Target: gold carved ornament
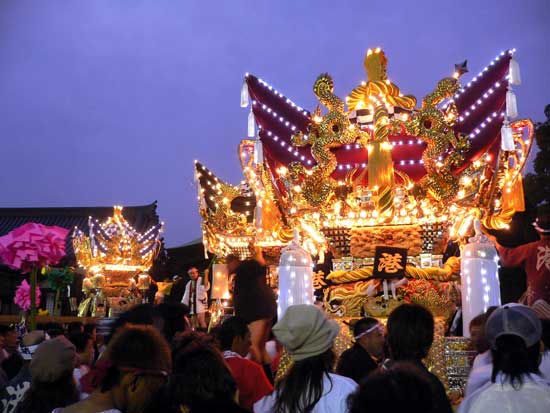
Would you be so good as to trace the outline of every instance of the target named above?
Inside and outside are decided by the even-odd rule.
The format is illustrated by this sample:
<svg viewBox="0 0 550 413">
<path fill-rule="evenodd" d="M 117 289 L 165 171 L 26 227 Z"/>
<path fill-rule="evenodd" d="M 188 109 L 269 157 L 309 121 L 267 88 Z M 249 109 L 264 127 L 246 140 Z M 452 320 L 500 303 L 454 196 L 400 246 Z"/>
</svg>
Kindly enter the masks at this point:
<svg viewBox="0 0 550 413">
<path fill-rule="evenodd" d="M 337 184 L 331 175 L 337 167 L 337 160 L 331 149 L 339 148 L 343 145 L 350 144 L 362 139 L 368 139 L 368 134 L 358 130 L 349 120 L 344 110 L 344 102 L 333 93 L 334 87 L 332 78 L 327 74 L 321 74 L 314 83 L 314 92 L 321 104 L 327 107 L 328 111 L 325 115 L 321 116 L 320 110 L 316 110 L 311 124 L 308 129 L 308 136 L 300 132 L 291 136 L 291 141 L 294 146 L 302 147 L 311 144 L 311 153 L 317 164 L 307 171 L 302 164 L 295 162 L 290 165 L 290 173 L 295 182 L 303 181 L 301 191 L 305 200 L 313 207 L 325 205 L 332 195 Z"/>
<path fill-rule="evenodd" d="M 378 191 L 378 211 L 383 212 L 391 210 L 393 203 L 394 173 L 389 136 L 391 130 L 388 109 L 389 105 L 396 106 L 410 110 L 414 109 L 416 98 L 410 95 L 403 96 L 398 87 L 389 80 L 386 73 L 387 59 L 383 51 L 379 49 L 373 50 L 369 49 L 365 58 L 364 66 L 369 80 L 353 90 L 346 100 L 350 110 L 368 109 L 373 115 L 374 132 L 371 141 L 367 144 L 366 140 L 362 139 L 364 146 L 368 148 L 368 162 L 367 166 L 369 187 Z"/>
<path fill-rule="evenodd" d="M 428 193 L 437 201 L 450 201 L 456 197 L 459 187 L 459 180 L 452 172 L 452 168 L 459 166 L 464 160 L 464 154 L 469 148 L 470 143 L 466 135 L 455 135 L 453 128 L 457 114 L 456 105 L 452 102 L 444 112 L 437 107 L 444 99 L 451 98 L 460 88 L 457 78 L 451 77 L 440 80 L 434 91 L 424 97 L 421 108 L 414 113 L 408 122 L 397 121 L 393 124 L 403 126 L 408 133 L 415 136 L 427 144 L 422 156 L 423 162 L 427 172 L 418 185 L 422 192 Z M 452 149 L 451 155 L 446 156 L 448 149 Z"/>
</svg>

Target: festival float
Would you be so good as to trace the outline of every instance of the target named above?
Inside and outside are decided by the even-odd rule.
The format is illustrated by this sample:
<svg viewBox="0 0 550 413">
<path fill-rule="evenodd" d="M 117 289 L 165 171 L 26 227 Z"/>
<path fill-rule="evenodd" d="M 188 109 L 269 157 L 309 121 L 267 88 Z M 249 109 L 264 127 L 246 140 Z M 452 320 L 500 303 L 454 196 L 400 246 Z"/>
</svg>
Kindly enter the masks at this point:
<svg viewBox="0 0 550 413">
<path fill-rule="evenodd" d="M 516 211 L 523 211 L 522 171 L 531 147 L 534 124 L 528 119 L 518 120 L 516 97 L 511 87 L 520 84 L 519 66 L 514 57 L 515 50 L 503 51 L 466 84 L 461 81 L 468 69 L 465 61 L 458 65 L 419 100 L 403 91 L 387 75 L 387 59 L 383 50 L 368 49 L 364 61 L 366 80 L 342 98 L 337 91 L 337 82 L 328 74 L 320 74 L 313 83 L 313 92 L 320 104 L 311 111 L 304 109 L 265 81 L 251 74 L 246 74 L 241 92 L 241 107 L 249 107 L 248 137 L 238 144 L 238 154 L 245 178 L 238 186 L 225 182 L 197 160 L 195 170 L 205 250 L 221 258 L 231 253 L 246 259 L 250 244 L 262 246 L 270 264 L 270 279 L 275 286 L 279 263 L 282 248 L 292 242 L 294 230 L 299 233 L 302 247 L 320 264 L 330 253 L 333 267 L 311 276 L 318 297 L 329 315 L 346 322 L 363 314 L 385 319 L 392 309 L 404 302 L 419 303 L 430 309 L 436 318 L 436 335 L 441 339 L 433 346 L 440 359 L 432 361 L 450 387 L 461 384 L 460 361 L 455 360 L 452 372 L 444 359 L 463 349 L 459 341 L 441 340 L 461 299 L 466 320 L 499 301 L 496 253 L 479 229 L 506 229 Z"/>
<path fill-rule="evenodd" d="M 87 297 L 79 305 L 78 316 L 85 316 L 89 314 L 96 317 L 113 317 L 134 305 L 146 301 L 146 293 L 150 285 L 150 276 L 146 273 L 151 267 L 161 245 L 159 238 L 163 227 L 162 223 L 156 224 L 143 233 L 136 231 L 126 220 L 123 215 L 123 208 L 115 205 L 113 215 L 102 222 L 90 217 L 88 222 L 89 230 L 87 234 L 75 227 L 72 237 L 72 242 L 78 266 L 86 272 L 82 288 Z"/>
</svg>

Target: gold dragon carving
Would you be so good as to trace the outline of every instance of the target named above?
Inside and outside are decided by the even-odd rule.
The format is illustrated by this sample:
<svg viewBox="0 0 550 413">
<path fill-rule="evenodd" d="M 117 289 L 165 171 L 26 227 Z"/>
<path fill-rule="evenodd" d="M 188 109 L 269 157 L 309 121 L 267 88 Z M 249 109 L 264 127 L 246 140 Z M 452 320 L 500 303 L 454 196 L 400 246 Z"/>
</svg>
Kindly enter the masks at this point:
<svg viewBox="0 0 550 413">
<path fill-rule="evenodd" d="M 313 120 L 309 127 L 307 136 L 300 132 L 291 136 L 291 141 L 294 146 L 302 147 L 311 144 L 311 153 L 317 164 L 311 170 L 306 170 L 302 164 L 295 162 L 290 165 L 290 176 L 295 182 L 303 178 L 302 192 L 305 199 L 311 206 L 316 207 L 321 206 L 329 200 L 337 184 L 331 176 L 337 166 L 337 159 L 331 150 L 347 144 L 351 144 L 359 140 L 368 140 L 368 134 L 358 130 L 349 120 L 344 110 L 344 102 L 334 94 L 334 83 L 329 74 L 321 74 L 314 83 L 313 91 L 322 105 L 326 107 L 329 111 L 322 117 L 320 111 L 316 110 Z"/>
<path fill-rule="evenodd" d="M 458 178 L 452 172 L 452 168 L 459 166 L 464 160 L 464 154 L 469 148 L 470 143 L 466 135 L 456 135 L 452 128 L 456 120 L 457 110 L 454 103 L 449 104 L 445 112 L 436 107 L 444 100 L 452 97 L 460 88 L 458 80 L 454 78 L 443 78 L 437 85 L 434 91 L 423 98 L 421 108 L 414 113 L 408 122 L 394 121 L 394 124 L 402 125 L 409 134 L 417 137 L 428 145 L 421 156 L 427 172 L 426 176 L 419 182 L 418 186 L 421 191 L 429 194 L 437 201 L 448 201 L 455 197 L 459 188 Z M 451 148 L 451 153 L 446 157 L 446 153 Z"/>
</svg>

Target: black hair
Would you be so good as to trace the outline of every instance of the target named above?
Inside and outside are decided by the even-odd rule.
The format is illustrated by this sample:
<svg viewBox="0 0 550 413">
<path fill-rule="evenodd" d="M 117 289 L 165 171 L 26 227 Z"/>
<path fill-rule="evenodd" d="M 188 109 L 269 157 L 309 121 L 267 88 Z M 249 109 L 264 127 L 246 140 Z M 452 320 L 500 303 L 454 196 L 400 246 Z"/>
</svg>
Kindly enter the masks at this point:
<svg viewBox="0 0 550 413">
<path fill-rule="evenodd" d="M 510 382 L 514 388 L 518 389 L 522 386 L 524 375 L 528 375 L 532 373 L 539 374 L 540 350 L 540 341 L 527 349 L 525 342 L 522 338 L 515 335 L 506 334 L 498 337 L 495 342 L 495 347 L 491 350 L 493 362 L 493 367 L 491 380 L 494 384 L 498 373 L 502 373 Z"/>
<path fill-rule="evenodd" d="M 84 352 L 86 349 L 90 340 L 91 340 L 91 336 L 87 333 L 83 332 L 76 332 L 68 335 L 67 338 L 75 347 L 77 352 L 80 353 Z"/>
<path fill-rule="evenodd" d="M 473 318 L 471 319 L 469 327 L 478 326 L 484 327 L 489 317 L 498 307 L 496 306 L 491 306 L 483 313 L 479 314 Z"/>
<path fill-rule="evenodd" d="M 387 341 L 389 348 L 391 359 L 395 361 L 404 360 L 415 361 L 419 361 L 423 359 L 427 356 L 433 342 L 434 334 L 434 320 L 432 314 L 425 308 L 416 304 L 402 304 L 392 311 L 387 322 Z"/>
<path fill-rule="evenodd" d="M 232 346 L 233 340 L 234 338 L 239 337 L 244 338 L 249 331 L 248 326 L 245 320 L 239 317 L 234 316 L 225 320 L 217 330 L 217 336 L 222 350 L 230 350 Z"/>
<path fill-rule="evenodd" d="M 6 325 L 0 324 L 0 335 L 4 336 L 5 335 L 10 331 L 12 330 L 11 328 Z"/>
<path fill-rule="evenodd" d="M 237 390 L 237 386 L 228 367 L 217 349 L 202 334 L 186 333 L 173 353 L 173 377 L 170 387 L 171 400 L 174 411 L 179 411 L 180 406 L 185 406 L 192 412 L 208 411 L 205 406 L 211 406 L 212 410 L 215 405 L 235 406 L 234 397 Z"/>
<path fill-rule="evenodd" d="M 62 324 L 58 323 L 50 322 L 51 323 L 46 323 L 42 325 L 38 324 L 38 329 L 41 330 L 45 331 L 50 337 L 50 338 L 54 338 L 65 334 L 64 328 L 63 328 Z"/>
<path fill-rule="evenodd" d="M 190 327 L 185 317 L 189 314 L 189 309 L 186 305 L 179 303 L 162 303 L 157 306 L 157 309 L 164 322 L 162 333 L 168 342 L 171 344 L 176 334 L 187 331 Z"/>
<path fill-rule="evenodd" d="M 171 356 L 168 344 L 156 328 L 149 326 L 130 325 L 123 328 L 114 336 L 106 350 L 106 358 L 112 364 L 108 369 L 107 373 L 101 384 L 101 392 L 109 391 L 118 384 L 123 375 L 119 368 L 128 368 L 148 370 L 163 370 L 169 373 L 171 364 Z"/>
<path fill-rule="evenodd" d="M 276 395 L 276 401 L 273 409 L 275 413 L 298 412 L 311 412 L 323 395 L 331 391 L 332 387 L 332 382 L 328 373 L 332 372 L 332 367 L 334 363 L 335 357 L 333 350 L 329 349 L 322 354 L 294 362 L 287 375 L 277 384 L 275 389 Z M 325 389 L 323 385 L 323 380 L 326 375 L 330 382 L 330 389 Z"/>
<path fill-rule="evenodd" d="M 84 325 L 84 332 L 90 335 L 92 335 L 94 331 L 97 331 L 97 325 L 94 323 L 89 323 Z"/>
<path fill-rule="evenodd" d="M 137 325 L 153 325 L 155 319 L 161 318 L 161 317 L 157 309 L 151 304 L 146 303 L 138 305 L 130 309 L 119 315 L 119 317 L 112 323 L 110 334 L 106 338 L 105 342 L 109 343 L 115 333 L 122 327 L 128 324 Z"/>
<path fill-rule="evenodd" d="M 64 407 L 75 403 L 79 401 L 78 391 L 73 376 L 73 371 L 69 370 L 63 374 L 60 378 L 53 382 L 45 382 L 32 380 L 31 385 L 18 406 L 17 413 L 51 413 L 55 408 Z"/>
<path fill-rule="evenodd" d="M 435 406 L 432 394 L 432 387 L 424 372 L 416 365 L 406 362 L 397 362 L 387 369 L 377 369 L 370 373 L 361 383 L 358 389 L 348 397 L 348 405 L 349 413 L 365 413 L 372 412 L 399 413 L 406 411 L 410 413 L 423 413 L 433 411 Z"/>
<path fill-rule="evenodd" d="M 83 323 L 78 321 L 70 322 L 67 328 L 67 334 L 70 335 L 76 333 L 80 333 L 84 331 L 84 327 Z"/>
<path fill-rule="evenodd" d="M 368 330 L 380 322 L 374 318 L 370 317 L 364 317 L 356 322 L 353 327 L 353 336 L 356 337 L 361 334 Z"/>
<path fill-rule="evenodd" d="M 19 353 L 15 352 L 2 361 L 1 367 L 4 371 L 9 381 L 10 380 L 17 375 L 20 371 L 24 364 L 24 360 Z"/>
</svg>

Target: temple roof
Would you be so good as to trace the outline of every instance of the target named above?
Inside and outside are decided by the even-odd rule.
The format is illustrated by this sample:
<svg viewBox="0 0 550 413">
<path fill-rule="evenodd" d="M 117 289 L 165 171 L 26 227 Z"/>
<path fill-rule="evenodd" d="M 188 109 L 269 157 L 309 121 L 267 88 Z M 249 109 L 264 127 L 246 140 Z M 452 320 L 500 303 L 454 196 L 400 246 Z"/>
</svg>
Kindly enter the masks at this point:
<svg viewBox="0 0 550 413">
<path fill-rule="evenodd" d="M 90 216 L 101 221 L 113 215 L 113 207 L 45 207 L 43 208 L 0 208 L 0 236 L 4 235 L 16 228 L 26 223 L 32 222 L 50 226 L 57 226 L 65 228 L 71 231 L 76 227 L 88 234 L 89 230 L 88 219 Z M 138 232 L 142 232 L 155 225 L 160 222 L 157 212 L 157 201 L 147 205 L 124 207 L 123 214 L 125 218 Z M 71 237 L 67 237 L 67 260 L 70 265 L 75 265 L 75 259 L 71 239 Z"/>
</svg>

